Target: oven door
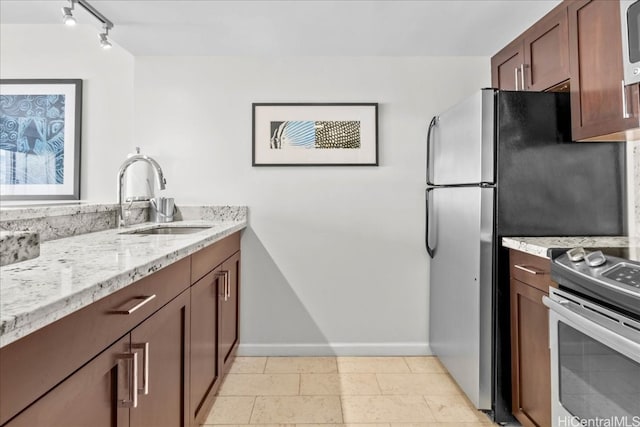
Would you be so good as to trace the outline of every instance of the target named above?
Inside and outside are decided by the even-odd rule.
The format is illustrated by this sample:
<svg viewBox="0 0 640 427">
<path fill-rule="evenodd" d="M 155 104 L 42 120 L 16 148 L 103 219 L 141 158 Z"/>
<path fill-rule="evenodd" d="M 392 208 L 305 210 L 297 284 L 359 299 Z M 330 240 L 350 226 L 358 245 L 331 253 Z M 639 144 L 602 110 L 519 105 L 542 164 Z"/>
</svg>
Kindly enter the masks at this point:
<svg viewBox="0 0 640 427">
<path fill-rule="evenodd" d="M 572 426 L 578 419 L 596 426 L 599 418 L 623 423 L 609 425 L 640 426 L 640 324 L 603 308 L 566 293 L 552 289 L 550 293 L 551 298 L 544 297 L 543 301 L 550 310 L 550 346 L 551 352 L 552 418 L 554 426 Z"/>
</svg>

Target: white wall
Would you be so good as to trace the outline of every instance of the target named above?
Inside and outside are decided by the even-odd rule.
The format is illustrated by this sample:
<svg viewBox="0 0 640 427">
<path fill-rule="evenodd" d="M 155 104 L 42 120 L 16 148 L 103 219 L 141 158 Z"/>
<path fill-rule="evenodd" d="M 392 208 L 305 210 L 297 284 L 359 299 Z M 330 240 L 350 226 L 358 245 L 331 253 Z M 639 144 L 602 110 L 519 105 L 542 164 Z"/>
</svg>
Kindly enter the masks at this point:
<svg viewBox="0 0 640 427">
<path fill-rule="evenodd" d="M 135 81 L 135 140 L 156 157 L 167 174 L 167 193 L 176 197 L 176 203 L 247 204 L 250 209 L 250 227 L 243 235 L 241 350 L 244 354 L 410 354 L 427 352 L 428 311 L 427 258 L 424 246 L 425 131 L 431 116 L 490 82 L 489 58 L 370 58 L 338 57 L 256 58 L 228 57 L 137 57 Z M 259 168 L 251 166 L 251 102 L 379 102 L 380 167 L 279 167 Z"/>
<path fill-rule="evenodd" d="M 1 24 L 0 29 L 0 75 L 2 79 L 19 78 L 83 78 L 83 111 L 81 158 L 81 198 L 94 201 L 116 201 L 116 176 L 118 168 L 128 152 L 133 151 L 133 99 L 134 57 L 116 44 L 111 50 L 105 51 L 99 47 L 96 27 L 81 25 L 71 28 L 60 25 L 15 25 Z"/>
</svg>

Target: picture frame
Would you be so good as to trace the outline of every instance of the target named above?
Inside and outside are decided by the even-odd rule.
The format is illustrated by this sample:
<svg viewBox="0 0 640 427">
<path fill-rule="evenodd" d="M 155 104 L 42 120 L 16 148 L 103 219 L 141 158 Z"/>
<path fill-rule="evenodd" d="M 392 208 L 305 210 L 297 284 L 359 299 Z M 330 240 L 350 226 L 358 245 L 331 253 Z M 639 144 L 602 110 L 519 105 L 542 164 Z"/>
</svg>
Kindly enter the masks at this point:
<svg viewBox="0 0 640 427">
<path fill-rule="evenodd" d="M 252 103 L 252 166 L 378 166 L 378 103 Z"/>
<path fill-rule="evenodd" d="M 80 200 L 80 167 L 82 116 L 82 79 L 0 79 L 0 200 Z"/>
</svg>

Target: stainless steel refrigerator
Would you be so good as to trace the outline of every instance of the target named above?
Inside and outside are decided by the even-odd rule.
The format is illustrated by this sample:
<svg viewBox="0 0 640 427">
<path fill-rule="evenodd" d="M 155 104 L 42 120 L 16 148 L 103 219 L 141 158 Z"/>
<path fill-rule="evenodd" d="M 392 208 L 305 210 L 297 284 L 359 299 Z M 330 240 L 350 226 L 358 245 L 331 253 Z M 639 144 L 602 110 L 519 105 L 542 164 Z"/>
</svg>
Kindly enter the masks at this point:
<svg viewBox="0 0 640 427">
<path fill-rule="evenodd" d="M 512 420 L 510 356 L 508 251 L 501 247 L 501 238 L 507 236 L 545 236 L 620 235 L 625 233 L 625 143 L 571 143 L 571 128 L 569 94 L 501 91 L 484 89 L 432 119 L 427 136 L 426 242 L 430 265 L 429 343 L 431 348 L 477 408 L 489 412 L 497 422 Z"/>
</svg>

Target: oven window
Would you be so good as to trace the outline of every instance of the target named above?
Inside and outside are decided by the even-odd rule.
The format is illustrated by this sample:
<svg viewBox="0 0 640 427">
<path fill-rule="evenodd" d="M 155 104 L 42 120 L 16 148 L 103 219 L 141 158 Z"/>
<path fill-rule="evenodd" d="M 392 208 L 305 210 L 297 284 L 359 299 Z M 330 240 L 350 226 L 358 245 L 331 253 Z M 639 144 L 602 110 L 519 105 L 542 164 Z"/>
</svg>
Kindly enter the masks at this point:
<svg viewBox="0 0 640 427">
<path fill-rule="evenodd" d="M 629 56 L 629 62 L 634 63 L 640 61 L 640 2 L 636 2 L 627 9 L 627 20 Z"/>
<path fill-rule="evenodd" d="M 598 418 L 628 417 L 629 418 L 640 415 L 640 364 L 632 360 L 590 337 L 559 321 L 558 326 L 559 369 L 560 403 L 573 415 L 586 420 Z"/>
</svg>

